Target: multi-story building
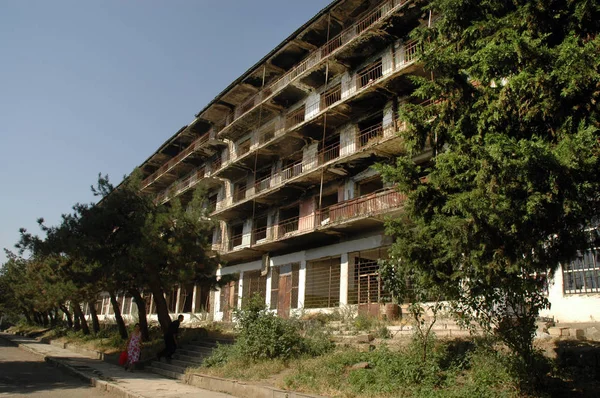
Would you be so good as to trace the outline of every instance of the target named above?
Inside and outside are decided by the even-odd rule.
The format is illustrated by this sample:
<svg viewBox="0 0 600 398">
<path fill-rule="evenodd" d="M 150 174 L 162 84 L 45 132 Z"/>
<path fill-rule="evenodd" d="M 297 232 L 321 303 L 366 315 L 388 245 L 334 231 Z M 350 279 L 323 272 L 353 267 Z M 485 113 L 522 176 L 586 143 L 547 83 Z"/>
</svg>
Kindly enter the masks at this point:
<svg viewBox="0 0 600 398">
<path fill-rule="evenodd" d="M 398 134 L 406 126 L 396 118 L 399 109 L 412 99 L 409 75 L 426 74 L 416 61 L 419 48 L 407 37 L 416 27 L 431 24 L 433 19 L 410 0 L 335 0 L 231 84 L 153 154 L 141 167 L 145 175 L 142 190 L 155 195 L 157 202 L 167 202 L 176 195 L 184 199 L 196 185 L 202 184 L 208 188 L 211 214 L 220 224 L 213 232 L 212 247 L 224 262 L 217 275 L 234 275 L 234 280 L 215 293 L 194 285 L 179 286 L 167 299 L 172 312 L 197 313 L 207 311 L 214 320 L 230 320 L 231 311 L 254 293 L 262 293 L 268 306 L 283 317 L 295 309 L 320 310 L 359 304 L 371 311 L 379 311 L 379 304 L 389 298 L 378 276 L 378 260 L 385 257 L 391 240 L 384 234 L 384 218 L 402 212 L 403 196 L 384 183 L 374 167 L 375 163 L 391 161 L 404 150 Z M 425 150 L 415 161 L 426 162 L 431 155 Z M 598 293 L 597 272 L 595 282 L 587 293 Z"/>
</svg>

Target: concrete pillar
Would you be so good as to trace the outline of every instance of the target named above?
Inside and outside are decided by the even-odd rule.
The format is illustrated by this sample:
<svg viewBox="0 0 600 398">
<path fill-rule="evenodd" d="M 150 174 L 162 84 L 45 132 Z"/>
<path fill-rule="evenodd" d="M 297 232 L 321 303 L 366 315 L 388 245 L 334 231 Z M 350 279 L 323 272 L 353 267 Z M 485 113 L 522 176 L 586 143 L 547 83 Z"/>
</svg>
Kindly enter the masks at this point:
<svg viewBox="0 0 600 398">
<path fill-rule="evenodd" d="M 270 258 L 269 260 L 270 264 L 269 270 L 266 281 L 266 286 L 265 303 L 268 309 L 271 305 L 271 296 L 272 278 L 273 262 Z"/>
<path fill-rule="evenodd" d="M 307 262 L 304 258 L 300 263 L 299 273 L 298 294 L 298 308 L 303 308 L 304 306 L 306 286 L 306 272 Z"/>
<path fill-rule="evenodd" d="M 340 274 L 340 306 L 347 305 L 348 303 L 348 286 L 349 264 L 348 253 L 341 253 L 341 260 L 340 267 L 341 265 Z"/>
<path fill-rule="evenodd" d="M 383 51 L 382 58 L 382 73 L 384 76 L 392 73 L 393 72 L 394 62 L 394 56 L 392 48 L 394 47 L 390 46 Z"/>
<path fill-rule="evenodd" d="M 196 299 L 198 292 L 198 288 L 197 284 L 194 284 L 192 298 L 192 304 L 191 311 L 192 313 L 196 313 Z"/>
<path fill-rule="evenodd" d="M 175 313 L 176 315 L 180 312 L 181 306 L 180 308 L 181 302 L 181 285 L 178 285 L 177 292 L 176 302 L 175 309 Z"/>
<path fill-rule="evenodd" d="M 243 286 L 243 278 L 244 274 L 243 270 L 240 274 L 240 276 L 238 282 L 238 298 L 237 307 L 239 310 L 242 306 L 242 302 Z"/>
</svg>

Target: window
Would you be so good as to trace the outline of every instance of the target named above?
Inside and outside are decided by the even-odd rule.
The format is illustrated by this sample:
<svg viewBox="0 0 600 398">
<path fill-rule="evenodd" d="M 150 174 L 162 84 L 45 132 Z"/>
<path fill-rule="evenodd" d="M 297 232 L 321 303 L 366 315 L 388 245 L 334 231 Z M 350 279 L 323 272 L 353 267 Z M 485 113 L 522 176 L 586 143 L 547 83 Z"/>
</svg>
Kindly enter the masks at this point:
<svg viewBox="0 0 600 398">
<path fill-rule="evenodd" d="M 279 237 L 282 237 L 287 234 L 298 230 L 299 224 L 299 218 L 300 212 L 299 205 L 294 205 L 294 206 L 287 208 L 279 210 L 279 222 L 278 226 L 279 230 Z"/>
<path fill-rule="evenodd" d="M 326 308 L 339 306 L 340 284 L 340 257 L 334 257 L 334 258 L 312 261 L 307 264 L 306 275 L 305 308 Z"/>
<path fill-rule="evenodd" d="M 220 288 L 220 303 L 219 310 L 220 312 L 229 313 L 233 309 L 237 308 L 238 296 L 238 279 L 234 279 L 229 282 Z M 228 316 L 224 316 L 227 321 Z"/>
<path fill-rule="evenodd" d="M 243 282 L 242 303 L 243 306 L 250 298 L 256 294 L 260 295 L 263 299 L 266 298 L 266 276 L 261 276 L 261 270 L 255 271 L 248 271 L 243 273 Z"/>
<path fill-rule="evenodd" d="M 171 289 L 171 290 L 168 297 L 168 309 L 170 313 L 175 313 L 176 311 L 177 297 L 178 292 L 178 288 L 176 287 L 175 287 Z"/>
<path fill-rule="evenodd" d="M 182 287 L 181 294 L 181 302 L 183 303 L 181 308 L 180 311 L 186 313 L 191 313 L 192 311 L 192 305 L 194 286 L 193 284 L 187 284 Z"/>
<path fill-rule="evenodd" d="M 572 294 L 595 293 L 600 292 L 600 252 L 595 248 L 579 254 L 575 260 L 568 264 L 562 265 L 563 277 L 563 289 L 565 294 Z"/>
<path fill-rule="evenodd" d="M 230 239 L 231 245 L 230 249 L 234 249 L 233 248 L 241 245 L 242 244 L 243 236 L 243 224 L 242 223 L 235 225 L 231 226 L 231 237 Z"/>
<path fill-rule="evenodd" d="M 247 184 L 247 180 L 244 178 L 234 184 L 234 189 L 233 198 L 234 202 L 237 202 L 245 199 L 246 195 Z"/>
<path fill-rule="evenodd" d="M 250 136 L 249 136 L 244 139 L 239 141 L 237 144 L 237 156 L 240 157 L 242 156 L 250 151 L 251 143 Z"/>
<path fill-rule="evenodd" d="M 257 243 L 256 242 L 266 238 L 267 236 L 267 220 L 268 220 L 267 216 L 261 216 L 263 217 L 258 217 L 254 220 L 253 239 L 253 243 Z"/>
<path fill-rule="evenodd" d="M 390 301 L 391 297 L 384 289 L 383 282 L 379 275 L 379 259 L 387 259 L 387 247 L 351 253 L 349 255 L 350 265 L 348 279 L 348 304 L 361 304 L 385 302 Z"/>
<path fill-rule="evenodd" d="M 383 182 L 380 176 L 375 177 L 361 181 L 357 183 L 357 187 L 358 195 L 359 196 L 367 195 L 378 191 L 384 188 Z"/>
<path fill-rule="evenodd" d="M 132 301 L 132 297 L 130 296 L 125 296 L 123 304 L 122 313 L 124 315 L 129 315 L 131 312 Z"/>
</svg>

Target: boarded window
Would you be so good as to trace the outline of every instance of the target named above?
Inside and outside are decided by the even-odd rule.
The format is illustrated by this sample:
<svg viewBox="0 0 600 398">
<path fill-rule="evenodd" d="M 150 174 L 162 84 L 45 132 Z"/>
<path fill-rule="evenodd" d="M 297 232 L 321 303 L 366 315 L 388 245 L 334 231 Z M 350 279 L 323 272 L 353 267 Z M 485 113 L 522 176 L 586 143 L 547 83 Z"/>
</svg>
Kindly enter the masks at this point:
<svg viewBox="0 0 600 398">
<path fill-rule="evenodd" d="M 305 308 L 326 308 L 339 306 L 340 284 L 340 257 L 334 257 L 334 258 L 312 261 L 307 264 L 306 277 Z"/>
<path fill-rule="evenodd" d="M 226 312 L 231 310 L 237 308 L 238 296 L 238 281 L 234 280 L 225 285 L 220 288 L 220 301 L 219 310 L 222 312 Z"/>
<path fill-rule="evenodd" d="M 243 273 L 243 282 L 242 301 L 242 305 L 245 305 L 250 298 L 256 294 L 261 295 L 259 296 L 266 300 L 266 276 L 261 276 L 261 270 L 255 271 L 248 271 Z"/>
</svg>

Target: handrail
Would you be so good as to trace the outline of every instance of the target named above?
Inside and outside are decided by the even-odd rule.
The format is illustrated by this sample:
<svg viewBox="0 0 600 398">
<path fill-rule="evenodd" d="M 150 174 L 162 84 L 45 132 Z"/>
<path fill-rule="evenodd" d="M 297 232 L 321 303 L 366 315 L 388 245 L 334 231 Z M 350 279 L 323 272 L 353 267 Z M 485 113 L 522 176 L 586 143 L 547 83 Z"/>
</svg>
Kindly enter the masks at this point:
<svg viewBox="0 0 600 398">
<path fill-rule="evenodd" d="M 228 252 L 240 247 L 251 247 L 279 240 L 293 233 L 298 234 L 306 233 L 321 229 L 328 228 L 330 224 L 347 222 L 358 217 L 368 217 L 390 210 L 399 208 L 406 199 L 405 195 L 398 192 L 393 188 L 384 188 L 362 196 L 337 203 L 303 216 L 295 216 L 280 221 L 276 224 L 253 229 L 252 231 L 235 235 L 222 242 Z"/>
<path fill-rule="evenodd" d="M 154 182 L 164 174 L 169 171 L 179 163 L 185 159 L 197 150 L 202 145 L 209 140 L 210 132 L 208 132 L 192 142 L 192 143 L 177 155 L 164 164 L 157 170 L 145 179 L 142 182 L 142 189 L 146 188 Z"/>
<path fill-rule="evenodd" d="M 359 36 L 374 24 L 380 20 L 390 15 L 413 0 L 387 0 L 380 4 L 377 8 L 330 40 L 322 46 L 311 53 L 302 61 L 275 81 L 256 93 L 241 104 L 236 107 L 233 113 L 228 114 L 221 123 L 223 127 L 227 126 L 262 102 L 282 89 L 299 76 L 318 63 L 323 61 L 329 57 L 342 47 L 350 42 Z"/>
</svg>

